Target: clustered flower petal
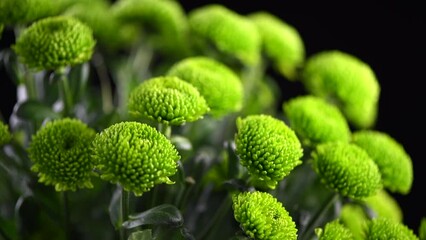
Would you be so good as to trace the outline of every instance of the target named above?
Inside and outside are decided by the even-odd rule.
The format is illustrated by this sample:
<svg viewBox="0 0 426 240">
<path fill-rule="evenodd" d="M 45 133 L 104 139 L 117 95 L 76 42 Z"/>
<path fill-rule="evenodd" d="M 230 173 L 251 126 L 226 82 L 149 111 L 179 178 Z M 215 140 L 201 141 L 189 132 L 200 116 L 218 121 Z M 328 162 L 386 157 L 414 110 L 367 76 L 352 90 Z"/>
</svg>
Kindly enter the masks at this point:
<svg viewBox="0 0 426 240">
<path fill-rule="evenodd" d="M 315 232 L 318 237 L 318 240 L 337 240 L 335 239 L 344 240 L 350 240 L 354 239 L 354 237 L 349 229 L 347 228 L 337 219 L 327 223 L 324 228 L 325 229 L 319 228 L 315 229 Z"/>
<path fill-rule="evenodd" d="M 232 197 L 233 203 L 233 208 L 235 220 L 240 223 L 240 226 L 246 235 L 253 239 L 268 240 L 297 239 L 297 232 L 296 225 L 292 218 L 282 204 L 272 195 L 266 192 L 255 191 L 253 192 L 243 192 L 237 193 Z"/>
<path fill-rule="evenodd" d="M 38 173 L 39 181 L 47 185 L 54 185 L 57 191 L 63 191 L 70 190 L 74 191 L 78 188 L 92 188 L 91 178 L 95 164 L 91 157 L 90 146 L 96 134 L 96 132 L 80 120 L 71 118 L 65 118 L 48 122 L 38 130 L 31 140 L 28 150 L 29 157 L 33 164 L 31 170 Z"/>
<path fill-rule="evenodd" d="M 289 122 L 289 126 L 293 129 L 305 145 L 310 146 L 322 143 L 339 141 L 340 142 L 349 142 L 351 134 L 351 131 L 348 123 L 338 107 L 328 102 L 322 98 L 311 95 L 294 97 L 283 104 L 283 111 Z"/>
<path fill-rule="evenodd" d="M 126 191 L 130 191 L 139 196 L 153 188 L 155 185 L 163 183 L 170 184 L 175 183 L 168 178 L 172 176 L 177 172 L 177 167 L 180 156 L 174 145 L 162 134 L 152 127 L 144 123 L 130 121 L 117 123 L 105 129 L 97 135 L 93 143 L 93 156 L 98 164 L 97 167 L 101 173 L 101 178 L 112 183 L 119 183 Z"/>
<path fill-rule="evenodd" d="M 351 124 L 357 128 L 368 128 L 374 126 L 376 119 L 380 90 L 380 86 L 374 72 L 369 65 L 352 55 L 336 50 L 319 52 L 307 59 L 303 68 L 301 76 L 301 80 L 308 92 L 326 99 L 337 105 Z"/>
<path fill-rule="evenodd" d="M 352 140 L 353 143 L 364 149 L 375 162 L 379 168 L 381 174 L 384 187 L 390 191 L 405 194 L 409 193 L 413 182 L 413 171 L 412 160 L 401 144 L 388 134 L 375 130 L 361 130 L 353 133 Z"/>
<path fill-rule="evenodd" d="M 238 118 L 236 123 L 237 125 L 237 132 L 235 136 L 236 152 L 240 160 L 241 165 L 247 168 L 249 172 L 257 183 L 272 189 L 276 187 L 277 183 L 290 173 L 294 168 L 302 163 L 301 158 L 303 154 L 303 150 L 300 142 L 293 130 L 287 126 L 284 122 L 269 115 L 251 115 L 244 118 Z"/>
<path fill-rule="evenodd" d="M 248 16 L 256 25 L 262 39 L 263 51 L 278 71 L 289 80 L 295 80 L 298 74 L 298 70 L 302 67 L 305 59 L 305 50 L 303 41 L 298 31 L 294 27 L 268 12 L 261 11 L 253 13 Z"/>
<path fill-rule="evenodd" d="M 368 226 L 365 239 L 370 240 L 381 240 L 398 239 L 415 240 L 419 240 L 418 236 L 415 235 L 412 229 L 408 228 L 407 226 L 400 222 L 396 222 L 390 219 L 383 217 L 375 218 L 368 222 Z"/>
<path fill-rule="evenodd" d="M 174 64 L 168 71 L 168 75 L 176 76 L 196 87 L 200 93 L 205 99 L 211 110 L 209 113 L 216 117 L 220 117 L 232 112 L 235 112 L 241 110 L 244 98 L 243 87 L 241 80 L 230 68 L 218 61 L 211 58 L 203 57 L 189 57 Z"/>
<path fill-rule="evenodd" d="M 344 196 L 356 199 L 362 199 L 375 194 L 382 189 L 382 185 L 381 176 L 378 167 L 365 151 L 361 148 L 354 144 L 337 142 L 319 144 L 312 153 L 312 165 L 314 170 L 319 176 L 324 184 L 331 189 L 332 189 Z"/>
<path fill-rule="evenodd" d="M 254 23 L 247 18 L 221 5 L 215 4 L 210 4 L 192 10 L 189 14 L 189 18 L 190 30 L 195 34 L 194 38 L 207 44 L 203 44 L 203 48 L 212 44 L 215 46 L 217 51 L 228 57 L 234 58 L 240 61 L 244 64 L 251 65 L 256 64 L 260 60 L 261 44 L 261 38 Z"/>
<path fill-rule="evenodd" d="M 129 99 L 128 108 L 131 114 L 138 116 L 145 117 L 152 120 L 169 125 L 181 125 L 187 122 L 192 122 L 202 118 L 210 110 L 204 98 L 193 85 L 175 76 L 159 76 L 144 81 L 131 92 Z"/>
<path fill-rule="evenodd" d="M 41 70 L 57 70 L 65 67 L 83 63 L 91 59 L 94 50 L 95 42 L 93 37 L 91 28 L 74 17 L 68 16 L 54 16 L 39 20 L 24 30 L 22 34 L 17 39 L 16 43 L 13 47 L 21 61 L 30 68 Z"/>
<path fill-rule="evenodd" d="M 11 140 L 12 136 L 9 129 L 9 126 L 1 121 L 0 122 L 0 146 L 1 146 L 8 143 Z"/>
<path fill-rule="evenodd" d="M 0 4 L 0 23 L 4 23 L 8 25 L 26 24 L 31 22 L 45 17 L 52 16 L 58 13 L 61 5 L 60 0 L 56 1 L 48 0 L 2 0 Z"/>
<path fill-rule="evenodd" d="M 383 189 L 374 195 L 366 198 L 362 201 L 369 209 L 369 210 L 373 211 L 375 216 L 381 217 L 385 217 L 396 221 L 398 222 L 402 222 L 403 218 L 403 213 L 398 203 L 386 190 Z"/>
</svg>

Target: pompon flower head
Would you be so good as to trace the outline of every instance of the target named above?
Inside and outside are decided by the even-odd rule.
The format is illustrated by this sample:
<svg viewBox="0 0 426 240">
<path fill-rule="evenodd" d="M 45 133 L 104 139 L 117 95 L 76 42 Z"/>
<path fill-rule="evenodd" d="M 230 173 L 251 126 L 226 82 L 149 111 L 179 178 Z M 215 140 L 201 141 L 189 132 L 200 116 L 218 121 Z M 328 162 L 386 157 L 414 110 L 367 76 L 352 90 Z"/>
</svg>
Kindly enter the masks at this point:
<svg viewBox="0 0 426 240">
<path fill-rule="evenodd" d="M 279 72 L 289 80 L 295 80 L 298 74 L 299 68 L 301 68 L 305 59 L 305 49 L 303 41 L 298 31 L 294 27 L 268 12 L 261 11 L 253 13 L 247 16 L 256 24 L 262 40 L 263 51 L 265 55 Z"/>
<path fill-rule="evenodd" d="M 240 226 L 246 235 L 254 239 L 267 240 L 297 239 L 297 232 L 296 225 L 292 218 L 282 204 L 272 194 L 265 192 L 256 191 L 252 192 L 244 192 L 236 193 L 232 196 L 234 216 L 235 220 L 240 223 Z"/>
<path fill-rule="evenodd" d="M 196 87 L 200 93 L 205 99 L 211 110 L 209 113 L 215 117 L 221 117 L 229 113 L 241 110 L 244 98 L 243 87 L 241 80 L 229 67 L 216 60 L 202 56 L 198 57 L 192 57 L 186 58 L 172 65 L 168 72 L 168 75 L 176 76 Z"/>
<path fill-rule="evenodd" d="M 90 146 L 96 134 L 96 132 L 80 120 L 71 118 L 65 118 L 48 122 L 38 130 L 31 140 L 28 150 L 29 157 L 33 164 L 31 170 L 38 173 L 39 181 L 47 185 L 54 185 L 57 191 L 63 191 L 70 190 L 74 191 L 78 188 L 93 188 L 91 181 L 92 171 L 95 165 L 95 163 L 91 157 Z"/>
<path fill-rule="evenodd" d="M 312 153 L 312 166 L 314 170 L 319 176 L 324 184 L 338 193 L 343 196 L 355 199 L 362 199 L 376 194 L 382 187 L 381 176 L 378 167 L 365 151 L 361 148 L 354 144 L 338 142 L 319 144 Z"/>
<path fill-rule="evenodd" d="M 92 30 L 85 24 L 75 18 L 68 16 L 55 16 L 39 20 L 24 30 L 17 40 L 13 48 L 16 52 L 20 60 L 30 68 L 38 70 L 56 70 L 88 61 L 92 56 L 95 44 L 96 44 L 92 34 Z"/>
<path fill-rule="evenodd" d="M 177 173 L 177 161 L 181 158 L 173 144 L 162 134 L 152 127 L 144 123 L 134 122 L 130 121 L 117 123 L 105 129 L 97 135 L 93 143 L 93 156 L 96 160 L 101 174 L 101 178 L 112 183 L 119 183 L 125 190 L 133 192 L 137 197 L 148 191 L 156 185 L 162 183 L 171 184 L 175 183 L 168 178 Z"/>
<path fill-rule="evenodd" d="M 261 187 L 266 187 L 272 189 L 276 187 L 277 183 L 290 173 L 294 168 L 302 163 L 301 158 L 303 154 L 303 150 L 300 142 L 293 130 L 287 126 L 284 122 L 269 115 L 251 115 L 244 118 L 238 118 L 236 123 L 237 127 L 237 132 L 235 136 L 236 152 L 240 160 L 241 165 L 246 167 L 253 179 L 255 184 Z"/>
<path fill-rule="evenodd" d="M 4 23 L 7 25 L 18 25 L 27 24 L 31 22 L 45 17 L 52 16 L 59 13 L 61 0 L 56 1 L 48 0 L 2 0 L 0 3 L 0 23 Z"/>
<path fill-rule="evenodd" d="M 374 214 L 374 216 L 379 217 L 385 217 L 392 220 L 399 222 L 403 222 L 403 214 L 401 209 L 397 201 L 384 189 L 383 189 L 374 195 L 366 198 L 362 201 Z"/>
<path fill-rule="evenodd" d="M 169 54 L 169 56 L 185 56 L 189 54 L 188 43 L 189 23 L 185 11 L 178 1 L 168 0 L 118 0 L 112 6 L 112 15 L 125 23 L 130 23 L 138 25 L 142 25 L 142 30 L 148 32 L 147 37 L 150 37 L 150 43 L 154 45 L 155 48 L 165 54 Z"/>
<path fill-rule="evenodd" d="M 408 228 L 407 226 L 400 222 L 396 222 L 384 217 L 379 217 L 373 219 L 368 222 L 368 225 L 365 239 L 370 240 L 385 240 L 394 239 L 415 240 L 419 240 L 418 236 L 415 235 L 412 229 Z"/>
<path fill-rule="evenodd" d="M 303 68 L 301 76 L 301 80 L 309 93 L 325 98 L 335 104 L 340 108 L 350 124 L 356 128 L 363 129 L 373 127 L 376 121 L 378 104 L 380 91 L 380 87 L 374 72 L 369 65 L 354 56 L 347 53 L 336 50 L 330 50 L 315 54 L 307 59 Z"/>
<path fill-rule="evenodd" d="M 410 192 L 413 180 L 413 171 L 412 160 L 401 144 L 388 134 L 386 133 L 374 130 L 360 130 L 352 133 L 352 142 L 365 150 L 378 166 L 381 173 L 384 187 L 390 191 L 405 194 Z"/>
<path fill-rule="evenodd" d="M 109 2 L 102 0 L 96 0 L 94 1 L 82 1 L 74 3 L 73 5 L 67 8 L 63 15 L 72 16 L 78 19 L 90 27 L 93 31 L 93 35 L 99 46 L 107 50 L 115 50 L 128 47 L 137 40 L 138 30 L 136 26 L 122 23 L 112 13 L 111 6 Z M 90 7 L 90 11 L 86 10 Z"/>
<path fill-rule="evenodd" d="M 370 219 L 366 214 L 365 209 L 362 205 L 350 202 L 346 202 L 341 208 L 339 220 L 346 228 L 350 230 L 355 240 L 360 240 L 365 239 L 365 235 L 367 227 L 367 224 Z"/>
<path fill-rule="evenodd" d="M 9 129 L 9 126 L 1 121 L 0 122 L 0 146 L 2 146 L 8 143 L 9 143 L 12 138 L 12 136 Z"/>
<path fill-rule="evenodd" d="M 313 146 L 321 143 L 332 142 L 349 142 L 351 134 L 351 131 L 348 123 L 338 107 L 328 102 L 322 98 L 311 95 L 309 95 L 295 97 L 283 103 L 283 111 L 289 122 L 289 126 L 294 130 L 305 146 Z"/>
<path fill-rule="evenodd" d="M 350 240 L 354 239 L 354 236 L 353 236 L 351 231 L 342 224 L 339 219 L 338 219 L 327 223 L 326 224 L 324 228 L 317 228 L 316 227 L 315 232 L 318 238 L 318 240 L 333 240 L 337 239 L 342 240 Z"/>
<path fill-rule="evenodd" d="M 194 9 L 189 13 L 189 17 L 190 30 L 195 34 L 194 39 L 200 43 L 202 48 L 208 48 L 209 44 L 213 44 L 218 53 L 236 60 L 244 64 L 249 65 L 257 64 L 260 59 L 261 47 L 261 39 L 256 27 L 249 19 L 221 5 L 215 4 L 210 4 Z"/>
<path fill-rule="evenodd" d="M 175 76 L 159 76 L 144 81 L 131 92 L 130 94 L 128 106 L 130 113 L 136 116 L 144 117 L 168 125 L 181 125 L 187 122 L 192 122 L 202 118 L 210 110 L 204 98 L 193 85 Z"/>
</svg>

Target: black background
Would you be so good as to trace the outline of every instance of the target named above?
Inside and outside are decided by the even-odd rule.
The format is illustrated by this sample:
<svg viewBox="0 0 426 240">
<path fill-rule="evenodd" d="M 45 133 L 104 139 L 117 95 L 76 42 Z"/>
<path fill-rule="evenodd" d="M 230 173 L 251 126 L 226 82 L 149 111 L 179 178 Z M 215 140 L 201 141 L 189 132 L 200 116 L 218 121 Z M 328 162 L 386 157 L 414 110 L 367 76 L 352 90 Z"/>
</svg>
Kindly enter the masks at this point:
<svg viewBox="0 0 426 240">
<path fill-rule="evenodd" d="M 426 9 L 421 4 L 410 1 L 389 2 L 381 3 L 373 1 L 368 2 L 358 1 L 341 1 L 340 3 L 323 1 L 261 1 L 188 1 L 180 1 L 186 11 L 211 3 L 218 3 L 228 7 L 241 14 L 245 14 L 261 10 L 265 10 L 279 17 L 296 28 L 304 40 L 307 56 L 323 50 L 336 49 L 355 55 L 372 67 L 381 85 L 381 92 L 378 122 L 375 129 L 388 133 L 403 145 L 405 149 L 412 159 L 414 167 L 414 182 L 411 192 L 406 195 L 394 194 L 404 213 L 404 223 L 417 233 L 418 228 L 421 218 L 426 216 L 426 199 L 424 192 L 425 174 L 423 149 L 425 133 L 424 98 L 425 94 L 423 88 L 426 70 L 425 51 L 426 40 L 424 36 L 426 28 L 425 19 Z M 0 94 L 1 112 L 4 118 L 8 118 L 16 100 L 14 86 L 4 73 L 4 69 L 0 67 Z M 297 95 L 300 89 L 284 81 L 281 86 L 289 95 Z M 0 42 L 2 46 L 7 45 L 10 38 L 4 35 Z"/>
</svg>

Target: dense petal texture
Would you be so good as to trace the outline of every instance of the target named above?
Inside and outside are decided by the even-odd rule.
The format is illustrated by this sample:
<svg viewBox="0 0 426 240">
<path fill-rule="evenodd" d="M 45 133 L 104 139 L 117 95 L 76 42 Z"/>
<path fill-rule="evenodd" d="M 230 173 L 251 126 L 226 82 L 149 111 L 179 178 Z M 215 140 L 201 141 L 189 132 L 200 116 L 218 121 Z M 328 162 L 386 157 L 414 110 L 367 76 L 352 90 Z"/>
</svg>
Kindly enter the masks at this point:
<svg viewBox="0 0 426 240">
<path fill-rule="evenodd" d="M 302 163 L 301 158 L 303 155 L 303 150 L 300 142 L 293 130 L 287 126 L 284 122 L 269 115 L 251 115 L 244 118 L 237 118 L 237 132 L 235 136 L 236 151 L 242 165 L 247 168 L 249 172 L 256 181 L 269 188 L 274 189 L 279 181 L 289 174 L 294 168 Z"/>
<path fill-rule="evenodd" d="M 32 68 L 39 70 L 56 70 L 65 67 L 83 63 L 91 59 L 94 49 L 96 43 L 93 37 L 91 28 L 75 18 L 68 16 L 56 16 L 42 19 L 34 23 L 23 31 L 23 32 L 18 38 L 13 48 L 22 62 Z"/>
<path fill-rule="evenodd" d="M 408 227 L 402 223 L 393 221 L 387 218 L 383 217 L 379 217 L 371 220 L 368 224 L 368 227 L 365 239 L 370 240 L 385 240 L 394 239 L 415 240 L 420 239 L 414 234 L 413 230 Z"/>
<path fill-rule="evenodd" d="M 397 201 L 388 193 L 383 189 L 382 190 L 377 193 L 377 194 L 364 199 L 363 201 L 368 208 L 372 211 L 374 212 L 375 216 L 381 217 L 385 217 L 389 219 L 394 220 L 398 222 L 402 222 L 403 220 L 403 213 Z"/>
<path fill-rule="evenodd" d="M 174 183 L 169 178 L 177 172 L 177 161 L 180 160 L 180 156 L 175 147 L 165 136 L 149 125 L 142 123 L 129 121 L 117 123 L 105 129 L 95 137 L 93 148 L 93 155 L 97 162 L 101 174 L 101 178 L 112 183 L 119 183 L 125 190 L 130 191 L 139 196 L 148 191 L 157 184 L 165 183 L 170 184 Z"/>
<path fill-rule="evenodd" d="M 381 173 L 384 187 L 393 192 L 404 194 L 406 194 L 410 192 L 413 181 L 413 171 L 412 160 L 401 144 L 389 135 L 386 133 L 374 130 L 359 130 L 361 131 L 354 132 L 352 138 L 352 142 L 365 150 L 378 166 Z"/>
<path fill-rule="evenodd" d="M 302 81 L 308 92 L 326 99 L 337 105 L 351 124 L 357 128 L 369 128 L 375 125 L 377 115 L 380 87 L 374 72 L 369 65 L 352 55 L 336 50 L 325 51 L 315 54 L 307 59 L 302 71 Z"/>
<path fill-rule="evenodd" d="M 330 222 L 329 222 L 325 225 L 324 229 L 319 228 L 315 229 L 316 235 L 318 236 L 318 240 L 337 240 L 335 239 L 344 240 L 350 240 L 354 239 L 354 238 L 350 230 L 343 225 L 340 221 L 341 220 L 335 220 Z"/>
<path fill-rule="evenodd" d="M 272 62 L 272 65 L 284 76 L 288 78 L 286 79 L 292 80 L 296 79 L 298 70 L 302 67 L 305 59 L 305 49 L 303 41 L 298 31 L 294 27 L 268 12 L 261 11 L 253 13 L 247 16 L 256 24 L 262 40 L 263 51 L 268 59 Z"/>
<path fill-rule="evenodd" d="M 365 151 L 361 148 L 353 144 L 348 143 L 333 142 L 318 145 L 312 153 L 312 162 L 314 171 L 318 174 L 324 184 L 330 188 L 344 196 L 356 199 L 361 199 L 376 194 L 382 187 L 381 176 L 378 167 Z"/>
<path fill-rule="evenodd" d="M 238 111 L 242 108 L 244 99 L 243 86 L 240 78 L 228 67 L 220 62 L 210 58 L 204 57 L 191 57 L 182 60 L 174 64 L 168 71 L 168 75 L 176 76 L 190 83 L 197 88 L 200 93 L 205 99 L 211 110 L 211 114 L 216 117 L 220 117 L 229 113 Z"/>
<path fill-rule="evenodd" d="M 349 142 L 351 134 L 349 125 L 340 110 L 334 105 L 328 102 L 322 98 L 310 95 L 306 95 L 293 98 L 283 104 L 283 111 L 289 122 L 289 126 L 293 129 L 305 145 L 309 146 L 321 143 L 340 141 L 341 142 Z"/>
<path fill-rule="evenodd" d="M 4 23 L 7 25 L 13 25 L 26 24 L 39 19 L 46 17 L 51 16 L 58 13 L 60 9 L 59 7 L 62 0 L 52 1 L 54 0 L 2 0 L 0 3 L 0 23 Z"/>
<path fill-rule="evenodd" d="M 251 238 L 261 240 L 278 240 L 297 239 L 297 232 L 296 225 L 287 211 L 282 204 L 274 197 L 270 193 L 256 191 L 254 192 L 243 192 L 232 195 L 234 216 L 237 222 L 239 222 L 241 227 L 246 235 L 247 235 Z"/>
<path fill-rule="evenodd" d="M 221 5 L 215 4 L 209 4 L 192 10 L 189 14 L 189 18 L 190 30 L 195 34 L 193 37 L 201 41 L 207 43 L 202 47 L 204 48 L 210 44 L 213 44 L 219 52 L 224 54 L 224 55 L 233 57 L 245 64 L 250 65 L 256 64 L 260 60 L 261 44 L 261 38 L 254 23 L 245 17 Z"/>
<path fill-rule="evenodd" d="M 91 157 L 90 146 L 96 134 L 96 132 L 81 121 L 77 119 L 67 118 L 50 121 L 36 132 L 31 141 L 28 150 L 29 157 L 33 164 L 31 170 L 38 173 L 39 181 L 47 185 L 54 185 L 57 191 L 75 190 L 78 188 L 89 188 L 93 187 L 90 179 L 95 163 Z"/>
<path fill-rule="evenodd" d="M 193 85 L 175 76 L 161 76 L 146 80 L 133 90 L 130 95 L 128 108 L 131 113 L 137 116 L 145 117 L 158 122 L 170 125 L 181 125 L 187 122 L 192 122 L 202 118 L 210 110 L 204 98 Z"/>
</svg>

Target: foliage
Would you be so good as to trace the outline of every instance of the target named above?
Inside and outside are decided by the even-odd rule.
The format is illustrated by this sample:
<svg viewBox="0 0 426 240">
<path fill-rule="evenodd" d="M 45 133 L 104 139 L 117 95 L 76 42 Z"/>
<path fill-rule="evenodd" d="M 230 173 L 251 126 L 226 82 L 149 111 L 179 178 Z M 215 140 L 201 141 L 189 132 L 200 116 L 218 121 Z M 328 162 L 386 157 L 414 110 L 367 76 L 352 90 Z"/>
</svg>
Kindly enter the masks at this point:
<svg viewBox="0 0 426 240">
<path fill-rule="evenodd" d="M 0 122 L 0 237 L 6 239 L 118 239 L 122 240 L 187 239 L 384 239 L 391 237 L 418 239 L 414 231 L 404 225 L 402 211 L 389 193 L 409 194 L 414 179 L 411 158 L 395 138 L 374 129 L 378 114 L 380 87 L 372 68 L 355 56 L 334 49 L 307 56 L 304 43 L 297 29 L 276 16 L 264 11 L 244 15 L 218 4 L 210 4 L 185 12 L 177 0 L 101 0 L 53 1 L 5 0 L 0 3 L 0 34 L 13 33 L 14 41 L 0 51 L 0 61 L 16 88 L 17 98 L 12 114 Z M 299 96 L 280 102 L 279 80 L 303 86 L 305 92 Z M 424 240 L 424 220 L 419 235 Z"/>
</svg>

